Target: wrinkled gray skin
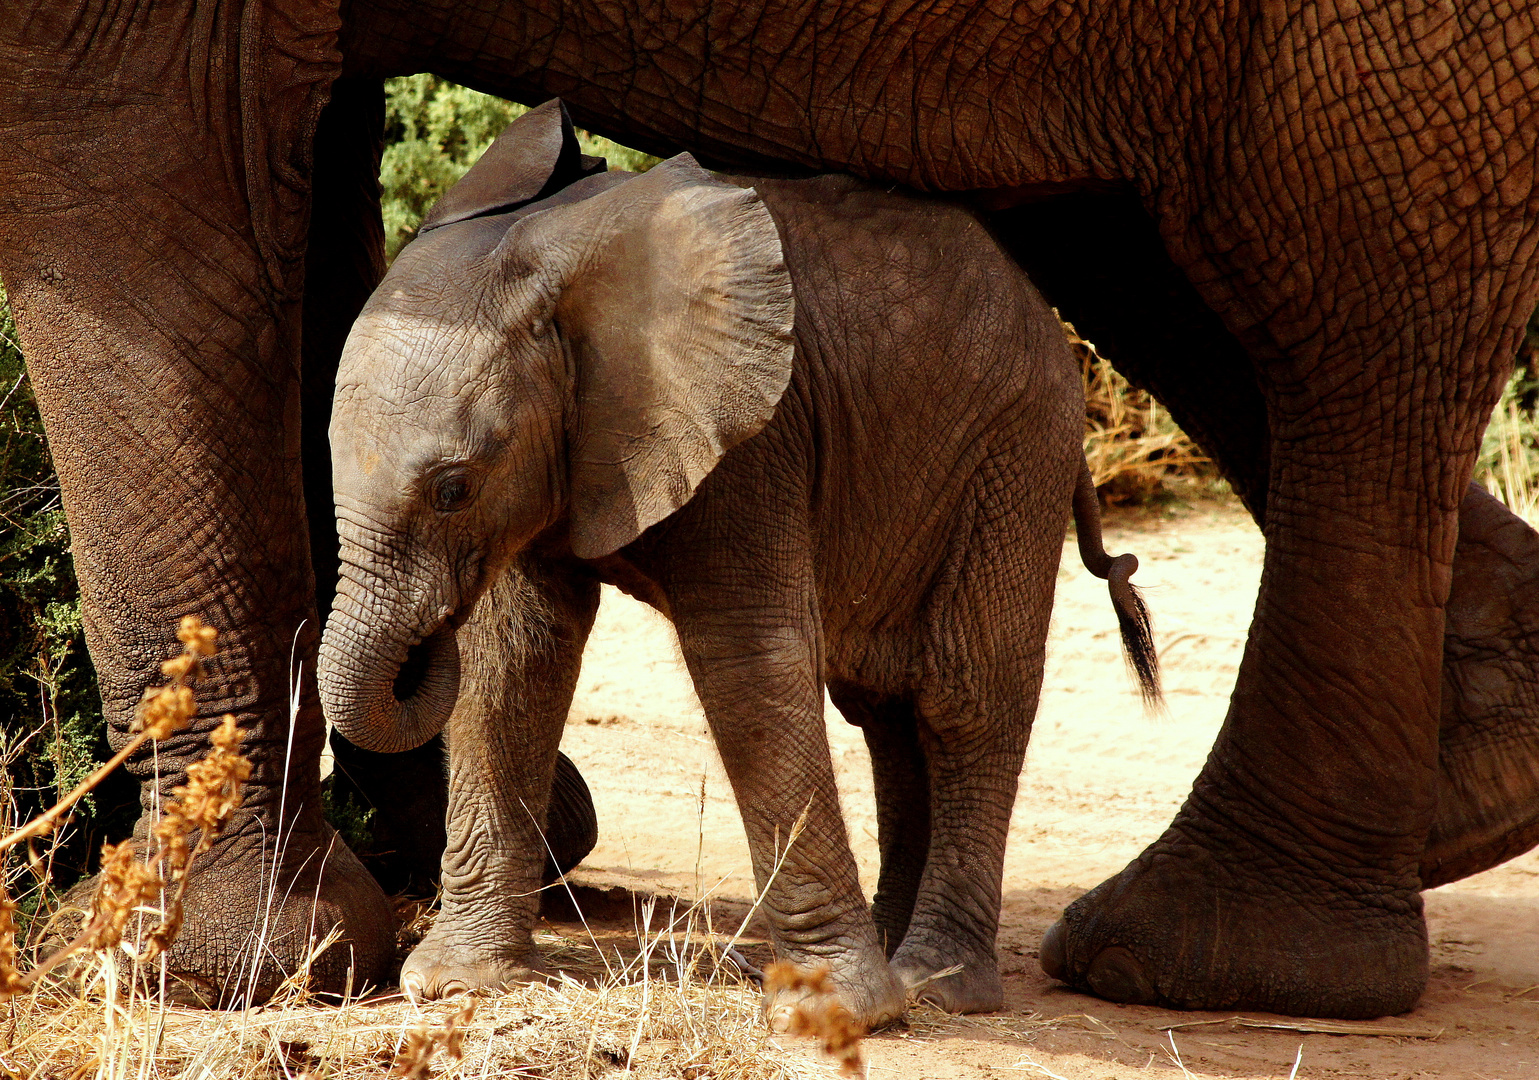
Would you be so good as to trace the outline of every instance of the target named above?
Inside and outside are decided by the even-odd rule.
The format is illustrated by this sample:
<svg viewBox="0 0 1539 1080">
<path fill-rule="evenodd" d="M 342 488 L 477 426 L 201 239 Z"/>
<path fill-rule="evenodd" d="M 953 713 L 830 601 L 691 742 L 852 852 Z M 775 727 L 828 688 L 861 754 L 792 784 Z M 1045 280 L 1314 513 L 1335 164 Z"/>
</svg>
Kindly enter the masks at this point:
<svg viewBox="0 0 1539 1080">
<path fill-rule="evenodd" d="M 828 963 L 847 1006 L 868 1025 L 898 1016 L 908 986 L 956 963 L 963 971 L 931 984 L 926 994 L 955 1012 L 999 1008 L 1003 994 L 994 951 L 1005 836 L 1039 689 L 1054 580 L 1080 457 L 1081 398 L 1076 369 L 1051 311 L 968 211 L 832 177 L 732 186 L 678 157 L 637 178 L 599 175 L 521 213 L 465 220 L 430 231 L 403 252 L 357 322 L 344 352 L 331 434 L 344 573 L 322 646 L 321 689 L 328 716 L 356 743 L 395 750 L 431 737 L 460 680 L 472 691 L 450 720 L 451 800 L 442 915 L 402 970 L 403 985 L 428 997 L 528 978 L 540 967 L 531 937 L 540 806 L 602 580 L 640 597 L 671 618 L 740 807 L 777 952 L 801 964 Z M 877 779 L 882 870 L 874 906 L 864 904 L 840 811 L 821 716 L 824 685 L 848 720 L 864 729 Z M 776 855 L 805 807 L 808 824 L 771 881 Z M 427 668 L 405 693 L 397 671 L 420 657 Z M 767 1002 L 772 1020 L 784 1020 L 790 1001 Z"/>
</svg>

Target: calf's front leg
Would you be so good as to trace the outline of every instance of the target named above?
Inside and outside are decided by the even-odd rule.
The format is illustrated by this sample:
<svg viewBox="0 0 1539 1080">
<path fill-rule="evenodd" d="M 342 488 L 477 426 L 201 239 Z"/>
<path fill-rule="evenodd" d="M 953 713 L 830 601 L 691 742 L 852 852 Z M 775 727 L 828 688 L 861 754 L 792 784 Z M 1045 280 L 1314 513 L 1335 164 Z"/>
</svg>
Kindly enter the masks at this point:
<svg viewBox="0 0 1539 1080">
<path fill-rule="evenodd" d="M 561 735 L 600 596 L 595 580 L 536 563 L 506 570 L 458 631 L 461 648 L 461 694 L 447 727 L 450 766 L 447 841 L 442 863 L 442 908 L 432 928 L 402 966 L 401 986 L 414 997 L 430 999 L 478 989 L 498 989 L 537 978 L 543 970 L 533 937 L 547 852 L 544 831 Z"/>
</svg>

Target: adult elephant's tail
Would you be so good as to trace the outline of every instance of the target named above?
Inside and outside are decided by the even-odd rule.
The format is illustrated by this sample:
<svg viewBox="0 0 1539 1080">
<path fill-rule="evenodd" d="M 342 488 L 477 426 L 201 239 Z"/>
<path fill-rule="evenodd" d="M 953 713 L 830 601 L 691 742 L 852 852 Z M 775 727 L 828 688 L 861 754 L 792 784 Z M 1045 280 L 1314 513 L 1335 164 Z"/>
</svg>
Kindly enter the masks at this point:
<svg viewBox="0 0 1539 1080">
<path fill-rule="evenodd" d="M 1073 498 L 1073 512 L 1081 561 L 1092 574 L 1108 582 L 1110 596 L 1119 621 L 1125 658 L 1138 683 L 1145 705 L 1155 705 L 1161 701 L 1158 658 L 1153 639 L 1149 612 L 1139 592 L 1129 581 L 1139 566 L 1136 556 L 1126 553 L 1113 557 L 1104 550 L 1097 495 L 1088 463 L 1083 459 Z"/>
</svg>

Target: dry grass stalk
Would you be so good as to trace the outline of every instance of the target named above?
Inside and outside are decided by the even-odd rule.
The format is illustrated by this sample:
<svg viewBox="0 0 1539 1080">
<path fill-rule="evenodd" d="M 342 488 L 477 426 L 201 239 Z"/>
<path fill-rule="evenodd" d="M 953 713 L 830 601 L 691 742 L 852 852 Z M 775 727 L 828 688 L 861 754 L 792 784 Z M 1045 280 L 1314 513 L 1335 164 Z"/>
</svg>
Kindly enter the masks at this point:
<svg viewBox="0 0 1539 1080">
<path fill-rule="evenodd" d="M 149 739 L 162 740 L 184 727 L 196 710 L 189 682 L 200 673 L 199 659 L 212 655 L 217 632 L 194 615 L 187 615 L 182 619 L 176 636 L 185 644 L 182 654 L 162 664 L 162 672 L 173 680 L 165 687 L 147 689 L 136 720 L 134 737 L 107 762 L 94 771 L 72 791 L 53 806 L 0 841 L 0 853 L 25 840 L 51 832 L 71 807 L 92 790 L 108 775 Z"/>
<path fill-rule="evenodd" d="M 25 983 L 19 971 L 18 952 L 15 941 L 17 928 L 13 918 L 18 906 L 8 895 L 0 894 L 0 1000 L 25 990 Z"/>
<path fill-rule="evenodd" d="M 1149 394 L 1131 387 L 1070 324 L 1064 323 L 1070 346 L 1080 363 L 1086 403 L 1086 428 L 1083 446 L 1095 485 L 1109 504 L 1140 502 L 1160 493 L 1173 478 L 1188 479 L 1216 475 L 1211 463 Z"/>
<path fill-rule="evenodd" d="M 866 1032 L 839 1000 L 825 965 L 809 970 L 800 968 L 788 961 L 778 961 L 765 968 L 764 976 L 766 993 L 789 992 L 803 995 L 793 1007 L 788 1028 L 789 1034 L 813 1036 L 819 1040 L 823 1052 L 838 1062 L 841 1074 L 848 1076 L 865 1076 L 865 1064 L 860 1051 L 860 1042 Z"/>
<path fill-rule="evenodd" d="M 213 748 L 205 758 L 187 767 L 188 784 L 175 788 L 154 829 L 155 850 L 146 862 L 137 860 L 132 841 L 104 846 L 101 870 L 89 917 L 77 936 L 23 976 L 18 969 L 12 900 L 0 892 L 0 999 L 28 989 L 64 960 L 81 951 L 105 952 L 121 945 L 131 915 L 149 908 L 169 889 L 157 925 L 146 935 L 143 951 L 132 955 L 136 961 L 148 961 L 168 950 L 181 926 L 184 899 L 192 857 L 207 850 L 241 800 L 240 789 L 251 773 L 251 762 L 238 752 L 242 735 L 233 716 L 227 715 L 212 735 Z M 136 734 L 123 749 L 57 804 L 0 842 L 0 852 L 28 838 L 51 832 L 66 811 L 147 740 L 161 741 L 188 726 L 197 709 L 190 683 L 202 673 L 201 660 L 214 654 L 217 632 L 193 615 L 182 618 L 177 634 L 184 652 L 160 665 L 170 683 L 146 690 L 136 721 Z M 190 846 L 189 834 L 199 831 L 197 847 Z"/>
</svg>

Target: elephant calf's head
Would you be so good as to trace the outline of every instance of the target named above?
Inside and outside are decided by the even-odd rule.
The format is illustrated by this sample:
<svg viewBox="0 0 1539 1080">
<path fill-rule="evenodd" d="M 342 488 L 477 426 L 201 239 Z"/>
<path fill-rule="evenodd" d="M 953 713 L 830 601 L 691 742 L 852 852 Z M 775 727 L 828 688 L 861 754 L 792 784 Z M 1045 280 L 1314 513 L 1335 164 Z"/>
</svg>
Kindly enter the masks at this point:
<svg viewBox="0 0 1539 1080">
<path fill-rule="evenodd" d="M 329 716 L 349 739 L 371 750 L 405 750 L 440 731 L 458 693 L 458 657 L 453 634 L 491 578 L 537 536 L 563 524 L 574 556 L 591 559 L 611 553 L 684 504 L 725 451 L 763 428 L 790 379 L 792 296 L 775 226 L 755 192 L 718 182 L 683 154 L 640 176 L 591 174 L 511 213 L 475 214 L 477 204 L 506 207 L 509 189 L 539 187 L 519 173 L 500 189 L 487 169 L 509 171 L 506 141 L 531 119 L 560 124 L 561 138 L 520 141 L 525 154 L 576 155 L 569 125 L 559 107 L 545 106 L 515 124 L 430 215 L 431 229 L 405 249 L 359 317 L 343 351 L 331 428 L 342 576 L 321 652 L 321 688 Z M 454 201 L 467 184 L 475 197 L 468 213 Z"/>
</svg>

